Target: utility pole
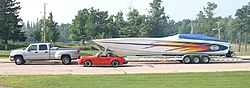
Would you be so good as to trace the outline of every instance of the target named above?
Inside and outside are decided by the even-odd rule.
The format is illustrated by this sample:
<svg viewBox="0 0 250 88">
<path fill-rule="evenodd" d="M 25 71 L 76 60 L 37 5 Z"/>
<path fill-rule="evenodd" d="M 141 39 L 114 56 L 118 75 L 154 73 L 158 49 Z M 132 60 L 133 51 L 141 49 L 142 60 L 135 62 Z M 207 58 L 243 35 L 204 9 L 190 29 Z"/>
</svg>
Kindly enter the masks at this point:
<svg viewBox="0 0 250 88">
<path fill-rule="evenodd" d="M 43 3 L 44 5 L 44 19 L 43 17 L 44 21 L 44 26 L 43 24 L 44 28 L 43 26 L 44 36 L 44 44 L 46 41 L 46 7 L 47 3 Z"/>
<path fill-rule="evenodd" d="M 223 28 L 221 27 L 220 26 L 220 22 L 216 22 L 218 26 L 217 25 L 217 29 L 212 29 L 214 30 L 218 30 L 219 39 L 221 39 L 220 30 Z"/>
<path fill-rule="evenodd" d="M 219 39 L 221 39 L 220 30 L 221 30 L 220 26 L 220 22 L 216 22 L 218 26 L 218 29 L 217 29 L 219 33 Z"/>
<path fill-rule="evenodd" d="M 191 20 L 191 25 L 190 23 L 191 27 L 191 34 L 195 33 L 194 32 L 193 28 L 192 19 Z"/>
</svg>

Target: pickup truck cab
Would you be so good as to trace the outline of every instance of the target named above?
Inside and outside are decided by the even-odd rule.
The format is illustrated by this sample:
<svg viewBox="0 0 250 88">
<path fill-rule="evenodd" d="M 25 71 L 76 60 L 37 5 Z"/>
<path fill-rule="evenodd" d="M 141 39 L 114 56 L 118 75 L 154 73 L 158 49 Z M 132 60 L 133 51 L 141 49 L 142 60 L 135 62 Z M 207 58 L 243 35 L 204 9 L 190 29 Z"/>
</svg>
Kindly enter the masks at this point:
<svg viewBox="0 0 250 88">
<path fill-rule="evenodd" d="M 33 43 L 35 44 L 31 44 L 26 48 L 22 50 L 15 50 L 11 51 L 10 55 L 9 57 L 11 61 L 15 61 L 15 64 L 20 65 L 25 64 L 26 61 L 31 61 L 29 62 L 36 61 L 41 61 L 58 60 L 62 60 L 62 63 L 65 64 L 65 65 L 70 63 L 72 59 L 73 60 L 78 59 L 80 56 L 80 50 L 78 49 L 66 48 L 50 47 L 50 43 Z"/>
</svg>

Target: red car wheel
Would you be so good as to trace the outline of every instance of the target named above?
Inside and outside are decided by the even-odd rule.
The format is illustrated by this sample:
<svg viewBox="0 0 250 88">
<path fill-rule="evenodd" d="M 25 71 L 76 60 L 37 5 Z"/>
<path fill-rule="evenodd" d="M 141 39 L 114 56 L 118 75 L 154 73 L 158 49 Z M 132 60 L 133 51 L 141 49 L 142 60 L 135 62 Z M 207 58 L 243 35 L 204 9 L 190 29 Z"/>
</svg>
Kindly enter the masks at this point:
<svg viewBox="0 0 250 88">
<path fill-rule="evenodd" d="M 89 60 L 88 60 L 84 62 L 84 66 L 86 67 L 90 67 L 92 64 L 93 63 Z"/>
<path fill-rule="evenodd" d="M 119 62 L 117 61 L 112 61 L 111 65 L 114 67 L 118 67 L 119 66 Z"/>
</svg>

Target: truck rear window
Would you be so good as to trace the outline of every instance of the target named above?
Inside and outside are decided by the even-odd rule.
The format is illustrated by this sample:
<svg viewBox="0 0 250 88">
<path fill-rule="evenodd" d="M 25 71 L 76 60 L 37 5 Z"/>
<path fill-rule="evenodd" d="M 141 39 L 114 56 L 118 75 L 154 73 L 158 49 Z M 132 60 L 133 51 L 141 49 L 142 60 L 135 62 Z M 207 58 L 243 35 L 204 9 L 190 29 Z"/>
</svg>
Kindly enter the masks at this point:
<svg viewBox="0 0 250 88">
<path fill-rule="evenodd" d="M 47 50 L 47 45 L 39 45 L 39 50 Z"/>
</svg>

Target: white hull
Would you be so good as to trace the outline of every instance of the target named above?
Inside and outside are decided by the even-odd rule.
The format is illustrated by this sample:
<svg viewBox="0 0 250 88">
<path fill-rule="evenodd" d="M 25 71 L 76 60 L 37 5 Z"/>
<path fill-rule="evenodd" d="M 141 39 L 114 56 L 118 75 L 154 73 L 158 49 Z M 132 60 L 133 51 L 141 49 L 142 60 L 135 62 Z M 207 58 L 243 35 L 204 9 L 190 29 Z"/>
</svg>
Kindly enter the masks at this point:
<svg viewBox="0 0 250 88">
<path fill-rule="evenodd" d="M 130 55 L 181 55 L 189 53 L 203 53 L 211 55 L 226 55 L 224 54 L 228 53 L 229 45 L 231 44 L 221 41 L 212 41 L 193 39 L 185 39 L 174 36 L 170 36 L 172 37 L 156 38 L 116 38 L 106 39 L 102 39 L 92 40 L 96 43 L 113 51 Z"/>
</svg>

